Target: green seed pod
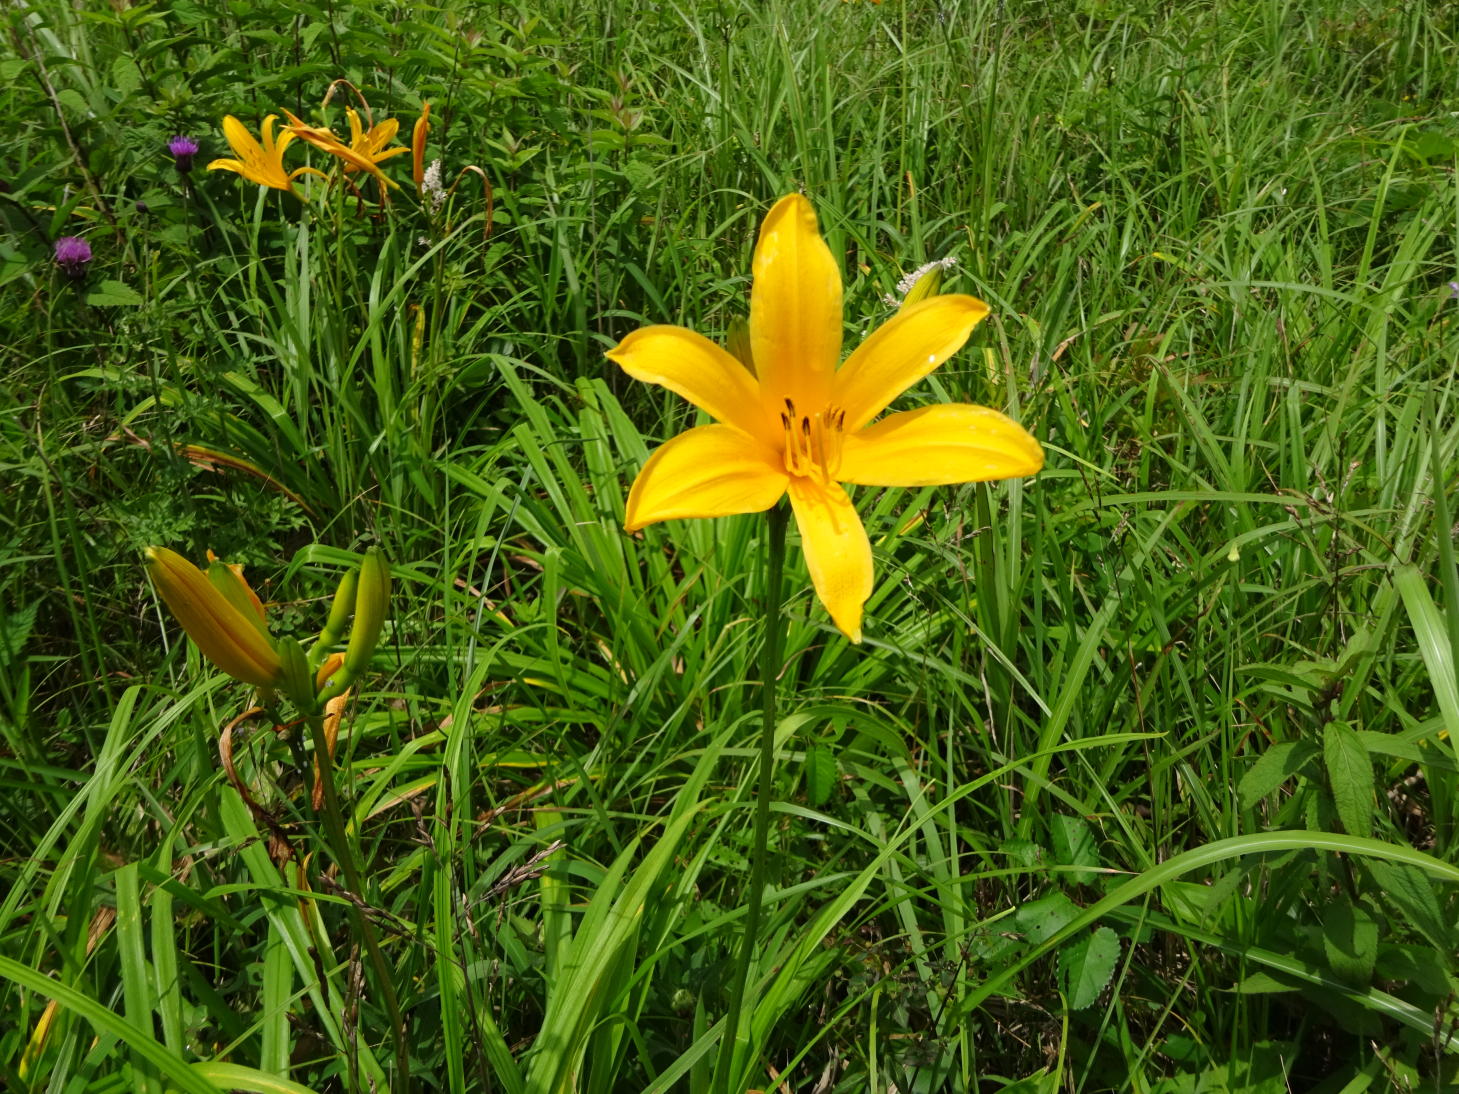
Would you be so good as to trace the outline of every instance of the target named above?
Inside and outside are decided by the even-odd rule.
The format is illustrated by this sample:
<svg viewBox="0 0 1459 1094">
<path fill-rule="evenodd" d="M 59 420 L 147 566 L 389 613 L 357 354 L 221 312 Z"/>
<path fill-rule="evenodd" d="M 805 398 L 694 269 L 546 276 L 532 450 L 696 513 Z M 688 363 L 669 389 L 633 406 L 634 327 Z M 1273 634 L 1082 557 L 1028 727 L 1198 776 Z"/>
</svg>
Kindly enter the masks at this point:
<svg viewBox="0 0 1459 1094">
<path fill-rule="evenodd" d="M 280 688 L 300 710 L 308 714 L 314 713 L 316 709 L 314 674 L 308 665 L 306 656 L 299 642 L 290 636 L 285 636 L 278 639 L 276 644 L 283 663 L 283 677 Z"/>
<path fill-rule="evenodd" d="M 389 608 L 391 582 L 388 564 L 378 548 L 370 548 L 361 564 L 355 601 L 354 621 L 345 655 L 344 674 L 347 679 L 354 679 L 366 668 L 378 642 Z"/>
</svg>

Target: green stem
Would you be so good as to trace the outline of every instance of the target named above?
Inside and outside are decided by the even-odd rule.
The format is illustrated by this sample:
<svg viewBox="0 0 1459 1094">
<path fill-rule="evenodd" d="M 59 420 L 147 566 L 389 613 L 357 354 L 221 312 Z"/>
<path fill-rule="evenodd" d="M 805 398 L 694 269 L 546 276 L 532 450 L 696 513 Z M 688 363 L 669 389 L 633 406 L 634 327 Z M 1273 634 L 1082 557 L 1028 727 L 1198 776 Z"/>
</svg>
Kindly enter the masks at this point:
<svg viewBox="0 0 1459 1094">
<path fill-rule="evenodd" d="M 307 717 L 323 792 L 325 826 L 334 857 L 343 871 L 347 888 L 346 905 L 357 937 L 362 941 L 370 962 L 377 985 L 384 997 L 391 1020 L 396 1066 L 391 1088 L 394 1094 L 408 1094 L 410 1087 L 409 1052 L 405 1029 L 390 967 L 386 964 L 373 925 L 362 913 L 361 906 L 353 897 L 363 901 L 365 893 L 362 876 L 356 864 L 349 842 L 334 783 L 332 759 L 325 737 L 322 716 Z"/>
<path fill-rule="evenodd" d="M 782 614 L 782 593 L 788 508 L 783 503 L 768 512 L 764 633 L 760 670 L 762 725 L 749 892 L 744 931 L 728 1016 L 722 1033 L 716 1073 L 716 1089 L 723 1094 L 741 1094 L 731 1086 L 742 1048 L 748 1051 L 752 1035 L 742 1027 L 748 1020 L 743 1007 L 759 932 L 766 870 L 768 833 L 773 785 L 773 768 L 777 694 L 776 686 L 781 664 L 781 648 L 785 629 Z"/>
</svg>

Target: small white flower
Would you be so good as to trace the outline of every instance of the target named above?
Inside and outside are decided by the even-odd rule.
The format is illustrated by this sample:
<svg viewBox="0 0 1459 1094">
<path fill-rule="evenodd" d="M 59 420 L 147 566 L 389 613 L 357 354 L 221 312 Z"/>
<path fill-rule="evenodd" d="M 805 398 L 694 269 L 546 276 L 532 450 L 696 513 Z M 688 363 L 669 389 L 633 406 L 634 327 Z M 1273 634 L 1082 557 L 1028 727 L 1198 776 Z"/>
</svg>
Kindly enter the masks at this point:
<svg viewBox="0 0 1459 1094">
<path fill-rule="evenodd" d="M 433 214 L 438 213 L 445 203 L 447 196 L 442 180 L 442 161 L 438 159 L 430 164 L 426 170 L 422 180 L 422 194 L 429 210 Z"/>
<path fill-rule="evenodd" d="M 956 256 L 948 256 L 924 264 L 902 278 L 896 286 L 896 298 L 889 296 L 883 298 L 893 306 L 899 304 L 899 298 L 906 295 L 924 275 L 936 269 L 946 270 L 957 264 Z"/>
</svg>

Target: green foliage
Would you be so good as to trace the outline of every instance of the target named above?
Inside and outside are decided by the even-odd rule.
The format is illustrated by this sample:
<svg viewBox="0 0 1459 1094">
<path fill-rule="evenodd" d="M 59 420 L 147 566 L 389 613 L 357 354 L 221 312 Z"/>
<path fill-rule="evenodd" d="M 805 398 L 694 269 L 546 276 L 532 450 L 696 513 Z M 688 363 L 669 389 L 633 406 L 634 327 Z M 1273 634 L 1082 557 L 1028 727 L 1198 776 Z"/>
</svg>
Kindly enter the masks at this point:
<svg viewBox="0 0 1459 1094">
<path fill-rule="evenodd" d="M 839 3 L 309 5 L 179 2 L 9 8 L 0 95 L 13 122 L 0 221 L 0 1086 L 26 1089 L 384 1089 L 397 1074 L 389 1013 L 350 931 L 353 910 L 314 805 L 307 746 L 243 714 L 250 695 L 207 671 L 145 589 L 139 551 L 151 542 L 246 563 L 280 637 L 309 643 L 341 574 L 375 543 L 393 560 L 393 616 L 343 720 L 333 762 L 365 905 L 399 994 L 416 1089 L 595 1092 L 789 1088 L 820 1091 L 1446 1089 L 1455 1085 L 1459 854 L 1459 574 L 1453 549 L 1458 451 L 1454 112 L 1459 26 L 1451 6 L 1343 3 Z M 901 402 L 981 401 L 1028 423 L 1050 459 L 1027 483 L 856 493 L 877 560 L 863 646 L 846 644 L 792 568 L 767 909 L 748 1002 L 758 1058 L 741 1074 L 714 1076 L 741 918 L 751 832 L 763 522 L 749 517 L 621 530 L 627 484 L 655 445 L 694 419 L 680 399 L 624 380 L 601 353 L 643 322 L 682 323 L 721 339 L 747 312 L 749 258 L 762 211 L 793 188 L 810 194 L 845 273 L 849 344 L 891 312 L 882 297 L 924 261 L 954 256 L 943 287 L 986 298 L 993 314 L 959 355 Z M 229 112 L 251 128 L 282 108 L 336 126 L 355 95 L 408 130 L 426 100 L 448 198 L 420 201 L 403 155 L 385 163 L 400 192 L 302 182 L 308 203 L 206 168 Z M 51 261 L 58 236 L 85 236 L 96 259 L 74 282 Z M 204 146 L 185 176 L 165 148 L 178 132 Z M 323 153 L 295 145 L 288 162 L 330 168 Z"/>
</svg>

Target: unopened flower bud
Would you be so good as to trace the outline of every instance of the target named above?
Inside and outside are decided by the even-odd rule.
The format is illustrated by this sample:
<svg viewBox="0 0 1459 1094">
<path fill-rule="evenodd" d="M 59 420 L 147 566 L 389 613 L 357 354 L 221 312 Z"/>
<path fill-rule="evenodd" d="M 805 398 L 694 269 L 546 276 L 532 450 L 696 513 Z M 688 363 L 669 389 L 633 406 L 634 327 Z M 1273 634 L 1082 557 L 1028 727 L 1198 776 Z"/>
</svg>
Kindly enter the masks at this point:
<svg viewBox="0 0 1459 1094">
<path fill-rule="evenodd" d="M 149 572 L 158 592 L 180 624 L 206 658 L 221 670 L 238 680 L 266 689 L 276 687 L 282 679 L 284 668 L 283 661 L 264 631 L 251 616 L 252 612 L 239 607 L 204 573 L 177 553 L 164 548 L 150 547 L 146 551 Z"/>
</svg>

